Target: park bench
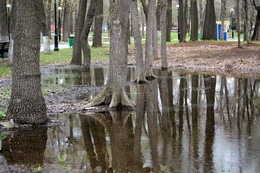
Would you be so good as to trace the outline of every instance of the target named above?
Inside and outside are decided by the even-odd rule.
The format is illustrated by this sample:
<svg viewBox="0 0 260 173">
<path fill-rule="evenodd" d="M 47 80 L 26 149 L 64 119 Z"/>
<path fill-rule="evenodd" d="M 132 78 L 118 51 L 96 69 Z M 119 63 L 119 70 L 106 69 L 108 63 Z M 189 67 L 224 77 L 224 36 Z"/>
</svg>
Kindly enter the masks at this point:
<svg viewBox="0 0 260 173">
<path fill-rule="evenodd" d="M 7 41 L 0 41 L 0 56 L 3 60 L 4 58 L 4 52 L 8 52 L 9 48 L 9 43 L 11 42 Z"/>
</svg>

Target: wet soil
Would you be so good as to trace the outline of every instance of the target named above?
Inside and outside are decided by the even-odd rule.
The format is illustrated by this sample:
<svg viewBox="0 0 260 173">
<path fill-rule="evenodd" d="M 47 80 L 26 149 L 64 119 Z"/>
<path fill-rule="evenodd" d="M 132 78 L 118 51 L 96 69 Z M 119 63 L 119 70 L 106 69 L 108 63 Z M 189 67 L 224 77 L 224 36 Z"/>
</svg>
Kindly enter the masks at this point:
<svg viewBox="0 0 260 173">
<path fill-rule="evenodd" d="M 185 72 L 188 72 L 218 74 L 233 76 L 247 78 L 260 78 L 260 44 L 242 44 L 242 48 L 237 48 L 237 43 L 233 42 L 191 42 L 185 43 L 171 45 L 167 47 L 168 65 L 170 70 Z M 134 50 L 131 48 L 130 53 L 129 64 L 135 64 L 134 55 Z M 154 67 L 161 67 L 161 61 L 158 57 L 154 63 Z"/>
<path fill-rule="evenodd" d="M 242 44 L 243 48 L 237 48 L 237 43 L 225 42 L 194 42 L 192 43 L 186 43 L 171 45 L 167 47 L 169 69 L 174 71 L 188 73 L 192 72 L 195 73 L 220 74 L 225 75 L 246 78 L 253 78 L 260 79 L 260 44 Z M 45 98 L 49 114 L 62 113 L 72 113 L 81 112 L 84 104 L 89 96 L 97 94 L 102 88 L 102 86 L 96 87 L 91 87 L 83 85 L 81 86 L 74 85 L 70 86 L 62 85 L 58 88 L 45 94 Z M 11 86 L 11 79 L 0 79 L 0 95 L 1 99 L 0 104 L 1 111 L 7 110 L 7 108 Z M 50 68 L 54 68 L 54 66 L 65 65 L 64 62 L 60 64 L 50 65 L 42 67 L 41 68 L 43 75 L 49 75 L 45 73 Z M 134 55 L 134 49 L 130 48 L 129 51 L 129 59 L 128 64 L 135 64 Z M 160 68 L 161 60 L 157 58 L 154 63 L 154 66 Z M 104 61 L 101 65 L 108 65 L 108 61 Z M 94 107 L 89 109 L 84 111 L 93 111 Z M 102 110 L 107 108 L 97 108 Z M 92 62 L 96 64 L 101 62 Z"/>
</svg>

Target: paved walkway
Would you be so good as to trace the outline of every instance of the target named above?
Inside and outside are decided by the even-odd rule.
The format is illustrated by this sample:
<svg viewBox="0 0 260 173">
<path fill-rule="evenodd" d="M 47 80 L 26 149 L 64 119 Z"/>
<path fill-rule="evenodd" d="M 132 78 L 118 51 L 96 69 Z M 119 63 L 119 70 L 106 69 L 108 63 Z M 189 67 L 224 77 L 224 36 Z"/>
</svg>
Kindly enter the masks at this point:
<svg viewBox="0 0 260 173">
<path fill-rule="evenodd" d="M 70 48 L 69 43 L 59 43 L 58 46 L 59 49 Z M 42 43 L 41 46 L 40 51 L 44 51 L 44 46 Z M 54 44 L 50 44 L 50 46 L 51 50 L 54 50 Z M 107 41 L 105 42 L 101 42 L 104 44 L 109 44 L 109 42 Z M 89 41 L 89 45 L 92 45 L 92 41 Z"/>
</svg>

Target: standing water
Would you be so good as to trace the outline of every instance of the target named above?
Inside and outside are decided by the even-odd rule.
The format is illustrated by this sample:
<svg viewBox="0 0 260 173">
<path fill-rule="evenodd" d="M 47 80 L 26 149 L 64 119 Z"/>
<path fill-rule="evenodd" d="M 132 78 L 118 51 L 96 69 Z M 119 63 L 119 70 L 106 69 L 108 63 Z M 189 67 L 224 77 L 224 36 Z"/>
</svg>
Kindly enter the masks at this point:
<svg viewBox="0 0 260 173">
<path fill-rule="evenodd" d="M 65 125 L 46 128 L 9 132 L 0 135 L 0 172 L 108 172 L 164 172 L 168 173 L 175 172 L 183 173 L 194 172 L 228 172 L 235 173 L 239 172 L 254 173 L 260 172 L 260 116 L 260 81 L 252 79 L 242 79 L 224 76 L 184 74 L 167 71 L 155 70 L 154 73 L 158 78 L 145 85 L 137 85 L 132 83 L 135 78 L 135 68 L 129 68 L 128 82 L 126 90 L 130 97 L 137 106 L 137 110 L 132 112 L 112 112 L 96 113 L 62 114 L 49 115 L 54 119 L 64 122 Z M 82 72 L 76 69 L 62 67 L 49 70 L 44 73 L 42 80 L 43 86 L 78 86 L 93 88 L 102 87 L 108 80 L 108 68 L 93 68 L 88 72 Z M 74 100 L 89 99 L 94 96 L 87 94 Z"/>
</svg>

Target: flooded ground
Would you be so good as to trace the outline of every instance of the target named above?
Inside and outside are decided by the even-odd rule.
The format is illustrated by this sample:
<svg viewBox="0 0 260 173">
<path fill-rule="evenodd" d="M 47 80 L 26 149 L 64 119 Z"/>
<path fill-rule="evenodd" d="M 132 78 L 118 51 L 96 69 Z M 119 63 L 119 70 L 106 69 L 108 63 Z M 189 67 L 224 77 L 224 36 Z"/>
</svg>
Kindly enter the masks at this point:
<svg viewBox="0 0 260 173">
<path fill-rule="evenodd" d="M 146 85 L 137 85 L 131 82 L 135 79 L 135 69 L 130 67 L 127 86 L 126 90 L 138 109 L 132 112 L 115 112 L 51 114 L 52 119 L 62 121 L 65 125 L 46 128 L 40 128 L 24 131 L 5 132 L 0 135 L 0 172 L 76 172 L 159 172 L 170 173 L 207 172 L 255 173 L 260 172 L 260 167 L 259 163 L 260 155 L 260 81 L 252 79 L 243 79 L 221 76 L 184 74 L 167 71 L 155 70 L 154 74 L 159 77 Z M 68 89 L 61 94 L 53 91 L 56 101 L 50 99 L 47 104 L 82 102 L 93 97 L 107 81 L 108 68 L 99 67 L 93 68 L 88 72 L 83 72 L 71 67 L 57 67 L 43 72 L 42 83 L 43 87 L 56 88 L 60 86 Z M 75 89 L 70 94 L 71 88 Z"/>
</svg>

